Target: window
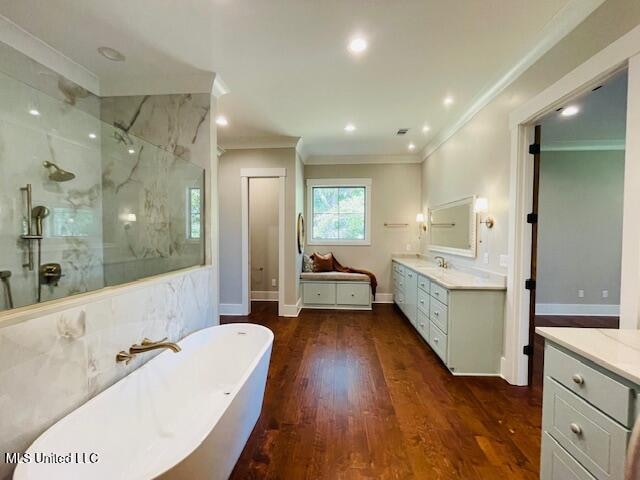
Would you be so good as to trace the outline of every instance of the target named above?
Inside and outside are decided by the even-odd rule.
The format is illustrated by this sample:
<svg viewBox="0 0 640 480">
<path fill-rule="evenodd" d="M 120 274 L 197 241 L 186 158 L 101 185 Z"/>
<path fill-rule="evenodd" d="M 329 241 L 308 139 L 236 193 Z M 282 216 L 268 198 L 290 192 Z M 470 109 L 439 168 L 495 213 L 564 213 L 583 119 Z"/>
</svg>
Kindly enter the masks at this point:
<svg viewBox="0 0 640 480">
<path fill-rule="evenodd" d="M 187 198 L 188 211 L 187 214 L 187 235 L 189 239 L 197 240 L 201 238 L 201 211 L 202 209 L 201 188 L 189 188 Z"/>
<path fill-rule="evenodd" d="M 316 180 L 307 180 L 307 198 L 311 229 L 308 243 L 312 245 L 370 245 L 370 213 L 371 179 L 318 179 Z"/>
</svg>

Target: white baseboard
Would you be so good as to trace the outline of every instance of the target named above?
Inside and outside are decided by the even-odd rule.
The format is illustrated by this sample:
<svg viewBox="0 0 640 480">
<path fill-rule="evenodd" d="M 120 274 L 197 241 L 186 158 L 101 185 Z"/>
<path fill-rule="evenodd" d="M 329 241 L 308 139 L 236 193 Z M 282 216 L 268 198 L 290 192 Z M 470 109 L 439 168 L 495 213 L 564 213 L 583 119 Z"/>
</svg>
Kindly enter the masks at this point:
<svg viewBox="0 0 640 480">
<path fill-rule="evenodd" d="M 373 303 L 393 303 L 393 294 L 391 293 L 376 293 Z"/>
<path fill-rule="evenodd" d="M 278 291 L 251 291 L 251 301 L 278 301 L 278 297 L 279 293 Z"/>
<path fill-rule="evenodd" d="M 299 298 L 296 305 L 284 305 L 284 310 L 283 315 L 286 317 L 298 317 L 300 312 L 302 308 L 302 298 Z"/>
<path fill-rule="evenodd" d="M 620 305 L 590 304 L 536 304 L 536 315 L 563 315 L 567 316 L 571 315 L 580 316 L 620 316 Z"/>
<path fill-rule="evenodd" d="M 242 304 L 219 304 L 219 315 L 239 316 L 243 316 Z"/>
</svg>

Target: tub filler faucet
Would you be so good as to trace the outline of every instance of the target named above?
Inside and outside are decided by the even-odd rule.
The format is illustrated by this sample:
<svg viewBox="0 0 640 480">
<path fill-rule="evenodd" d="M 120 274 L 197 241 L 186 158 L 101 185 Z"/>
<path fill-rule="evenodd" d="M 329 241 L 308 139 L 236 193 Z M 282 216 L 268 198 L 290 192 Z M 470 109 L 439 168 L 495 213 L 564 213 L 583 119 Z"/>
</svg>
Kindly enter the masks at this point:
<svg viewBox="0 0 640 480">
<path fill-rule="evenodd" d="M 168 349 L 176 353 L 180 352 L 181 350 L 180 346 L 173 342 L 169 342 L 167 336 L 163 339 L 158 341 L 153 341 L 145 337 L 139 344 L 135 344 L 130 347 L 128 352 L 124 351 L 120 351 L 116 356 L 116 362 L 125 362 L 127 365 L 137 354 L 149 351 L 163 349 Z"/>
</svg>

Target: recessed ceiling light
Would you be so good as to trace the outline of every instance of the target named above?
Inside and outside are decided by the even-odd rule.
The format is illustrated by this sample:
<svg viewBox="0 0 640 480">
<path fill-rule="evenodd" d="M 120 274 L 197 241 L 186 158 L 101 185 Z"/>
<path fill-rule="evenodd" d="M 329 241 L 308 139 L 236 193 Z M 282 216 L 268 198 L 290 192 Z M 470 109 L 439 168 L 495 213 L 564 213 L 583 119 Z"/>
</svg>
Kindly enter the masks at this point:
<svg viewBox="0 0 640 480">
<path fill-rule="evenodd" d="M 89 133 L 88 136 L 90 139 L 96 139 L 97 137 L 98 136 L 94 133 Z"/>
<path fill-rule="evenodd" d="M 568 106 L 561 111 L 561 115 L 566 117 L 575 115 L 579 112 L 579 108 L 574 105 L 570 105 L 572 106 Z"/>
<path fill-rule="evenodd" d="M 364 38 L 360 37 L 355 37 L 349 42 L 348 49 L 352 54 L 359 54 L 365 51 L 368 46 L 367 42 Z"/>
<path fill-rule="evenodd" d="M 216 119 L 216 124 L 220 126 L 226 126 L 228 125 L 228 121 L 226 117 L 222 115 L 219 115 Z"/>
<path fill-rule="evenodd" d="M 134 154 L 135 152 L 136 151 L 132 148 L 129 148 L 128 151 L 129 154 Z"/>
<path fill-rule="evenodd" d="M 423 125 L 422 132 L 425 133 L 426 133 L 430 131 L 430 127 L 426 125 L 424 127 Z"/>
<path fill-rule="evenodd" d="M 98 48 L 97 51 L 104 57 L 112 61 L 116 61 L 120 62 L 125 60 L 126 58 L 122 53 L 112 48 L 103 46 Z"/>
<path fill-rule="evenodd" d="M 448 96 L 444 98 L 443 102 L 445 106 L 449 106 L 453 104 L 454 103 L 454 99 L 452 96 Z"/>
<path fill-rule="evenodd" d="M 414 143 L 409 143 L 408 148 L 411 151 L 415 150 L 416 147 Z"/>
<path fill-rule="evenodd" d="M 40 112 L 36 109 L 33 108 L 29 110 L 29 114 L 33 116 L 40 116 Z"/>
<path fill-rule="evenodd" d="M 356 129 L 355 125 L 351 123 L 348 123 L 344 128 L 345 131 L 348 132 L 354 132 Z"/>
</svg>

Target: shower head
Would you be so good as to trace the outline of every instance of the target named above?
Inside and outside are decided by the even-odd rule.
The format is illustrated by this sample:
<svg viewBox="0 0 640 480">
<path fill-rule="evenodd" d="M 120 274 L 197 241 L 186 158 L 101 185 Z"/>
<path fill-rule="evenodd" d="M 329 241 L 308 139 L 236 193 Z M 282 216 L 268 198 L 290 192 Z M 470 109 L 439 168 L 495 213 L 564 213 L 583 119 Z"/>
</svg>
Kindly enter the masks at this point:
<svg viewBox="0 0 640 480">
<path fill-rule="evenodd" d="M 75 174 L 72 173 L 58 167 L 54 162 L 44 161 L 43 163 L 43 167 L 54 170 L 49 174 L 49 179 L 53 181 L 59 182 L 63 182 L 71 180 L 75 178 Z"/>
<path fill-rule="evenodd" d="M 37 206 L 33 208 L 31 214 L 36 223 L 36 235 L 41 236 L 43 235 L 43 219 L 48 216 L 50 212 L 48 208 L 44 206 Z"/>
</svg>

